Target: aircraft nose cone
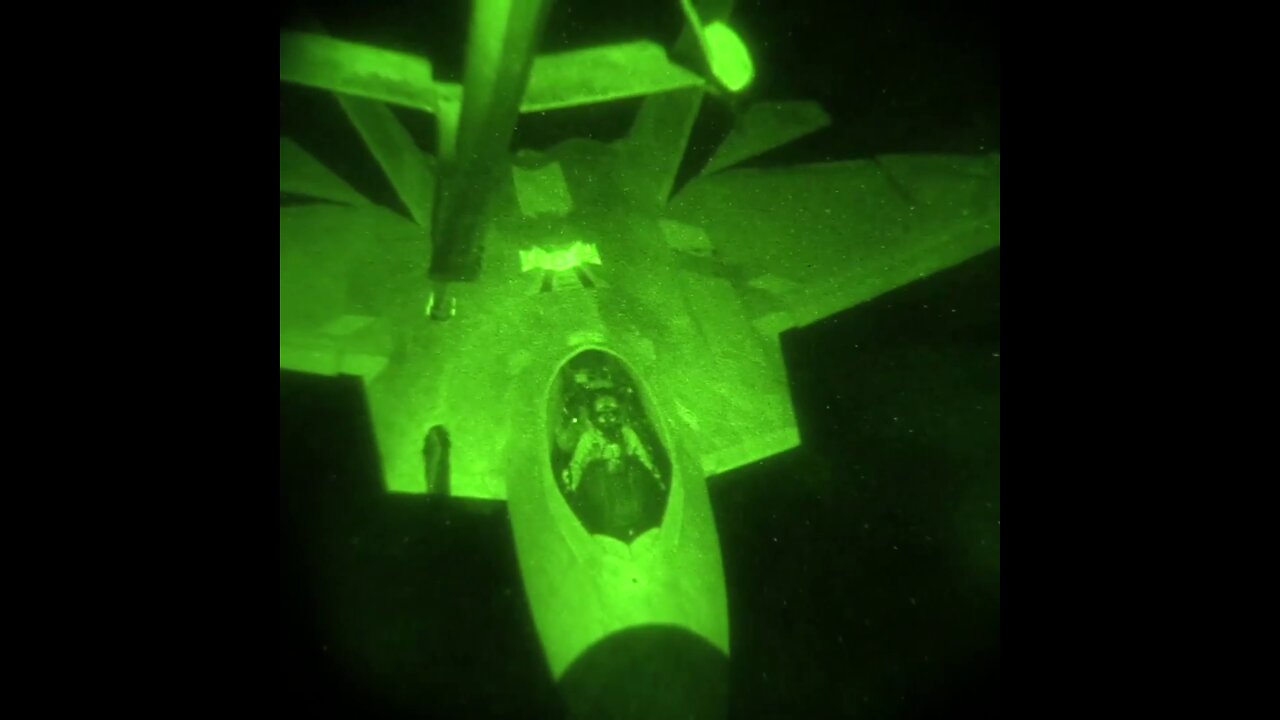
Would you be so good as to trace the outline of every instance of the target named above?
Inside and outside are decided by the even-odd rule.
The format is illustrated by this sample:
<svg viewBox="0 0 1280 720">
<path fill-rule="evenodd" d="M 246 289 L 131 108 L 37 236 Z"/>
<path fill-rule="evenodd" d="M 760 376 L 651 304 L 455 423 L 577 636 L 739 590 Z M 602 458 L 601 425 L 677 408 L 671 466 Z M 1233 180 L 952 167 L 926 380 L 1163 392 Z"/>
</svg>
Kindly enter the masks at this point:
<svg viewBox="0 0 1280 720">
<path fill-rule="evenodd" d="M 600 720 L 657 720 L 724 719 L 727 715 L 728 687 L 728 658 L 708 641 L 683 628 L 668 626 L 642 626 L 627 629 L 603 639 L 585 652 L 566 671 L 558 684 L 572 718 Z"/>
</svg>

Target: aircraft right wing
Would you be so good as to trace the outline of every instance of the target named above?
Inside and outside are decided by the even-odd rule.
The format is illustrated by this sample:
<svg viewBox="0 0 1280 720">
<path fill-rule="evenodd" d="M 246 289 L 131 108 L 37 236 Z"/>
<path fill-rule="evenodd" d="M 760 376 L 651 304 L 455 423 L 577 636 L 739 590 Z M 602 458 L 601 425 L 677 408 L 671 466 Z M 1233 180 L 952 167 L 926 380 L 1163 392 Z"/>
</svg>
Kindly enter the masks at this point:
<svg viewBox="0 0 1280 720">
<path fill-rule="evenodd" d="M 717 259 L 735 269 L 741 291 L 749 298 L 759 329 L 772 333 L 803 326 L 954 265 L 999 245 L 1000 217 L 1000 166 L 998 153 L 978 156 L 938 155 L 892 155 L 860 160 L 768 169 L 736 169 L 694 179 L 671 203 L 669 216 L 706 232 Z"/>
<path fill-rule="evenodd" d="M 790 448 L 800 443 L 780 346 L 780 332 L 803 326 L 968 259 L 999 245 L 999 155 L 973 156 L 895 156 L 797 167 L 729 170 L 696 178 L 679 193 L 668 208 L 667 242 L 707 259 L 734 290 L 745 314 L 734 334 L 714 339 L 724 356 L 716 373 L 751 391 L 715 397 L 715 404 L 730 410 L 716 413 L 708 402 L 701 413 L 704 463 L 709 472 L 722 473 Z M 734 353 L 756 357 L 754 363 L 731 359 Z M 728 297 L 702 305 L 729 306 Z M 736 326 L 718 321 L 721 335 Z"/>
</svg>

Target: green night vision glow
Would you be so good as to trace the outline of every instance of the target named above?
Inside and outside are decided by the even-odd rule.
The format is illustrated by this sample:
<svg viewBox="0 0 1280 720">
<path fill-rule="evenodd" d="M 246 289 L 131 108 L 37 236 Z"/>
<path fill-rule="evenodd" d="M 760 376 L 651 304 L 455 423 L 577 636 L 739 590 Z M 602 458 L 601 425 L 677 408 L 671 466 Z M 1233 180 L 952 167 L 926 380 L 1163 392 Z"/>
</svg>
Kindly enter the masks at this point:
<svg viewBox="0 0 1280 720">
<path fill-rule="evenodd" d="M 549 251 L 539 247 L 520 251 L 521 271 L 542 270 L 560 272 L 580 267 L 587 264 L 602 265 L 597 247 L 592 243 L 586 243 L 579 241 L 568 247 Z"/>
<path fill-rule="evenodd" d="M 333 95 L 409 215 L 367 198 L 295 138 L 280 137 L 281 192 L 328 201 L 280 204 L 280 369 L 360 379 L 388 493 L 442 495 L 455 501 L 505 503 L 525 595 L 553 679 L 602 678 L 600 659 L 640 632 L 675 632 L 727 662 L 731 651 L 725 569 L 707 480 L 801 445 L 781 336 L 976 256 L 1000 245 L 1000 155 L 898 154 L 793 166 L 739 167 L 742 163 L 828 126 L 831 118 L 813 101 L 744 101 L 730 132 L 695 176 L 677 184 L 704 99 L 727 94 L 673 61 L 658 42 L 636 41 L 537 55 L 540 0 L 474 0 L 463 86 L 437 81 L 430 60 L 316 33 L 281 32 L 281 81 Z M 627 136 L 612 142 L 574 137 L 541 150 L 514 146 L 518 116 L 641 97 Z M 689 27 L 717 84 L 735 94 L 752 84 L 755 65 L 741 37 L 726 22 L 728 2 L 681 0 Z M 388 104 L 439 116 L 437 148 L 428 154 Z M 437 249 L 465 271 L 474 258 L 496 259 L 472 279 L 427 284 Z M 626 686 L 625 662 L 609 670 Z M 723 18 L 702 26 L 698 10 Z M 588 681 L 581 697 L 604 695 Z M 712 687 L 705 678 L 689 673 L 690 684 Z"/>
<path fill-rule="evenodd" d="M 738 92 L 746 88 L 754 79 L 754 66 L 749 52 L 740 36 L 730 26 L 716 20 L 703 28 L 710 68 L 715 77 L 732 92 Z"/>
</svg>

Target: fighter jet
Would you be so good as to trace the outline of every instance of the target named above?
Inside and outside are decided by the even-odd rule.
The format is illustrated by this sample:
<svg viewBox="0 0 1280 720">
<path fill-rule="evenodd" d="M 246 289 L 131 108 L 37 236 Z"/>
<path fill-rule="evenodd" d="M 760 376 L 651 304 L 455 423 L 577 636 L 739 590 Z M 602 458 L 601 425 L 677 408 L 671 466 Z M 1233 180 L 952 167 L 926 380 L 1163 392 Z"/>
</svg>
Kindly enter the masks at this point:
<svg viewBox="0 0 1280 720">
<path fill-rule="evenodd" d="M 604 718 L 624 704 L 666 703 L 698 717 L 723 715 L 724 664 L 732 654 L 724 576 L 706 480 L 800 444 L 779 336 L 970 258 L 999 245 L 999 156 L 901 155 L 788 167 L 742 168 L 741 163 L 826 126 L 831 120 L 815 102 L 740 102 L 754 75 L 752 55 L 730 21 L 731 1 L 680 2 L 685 29 L 670 49 L 648 39 L 539 56 L 536 51 L 549 6 L 545 0 L 475 0 L 468 32 L 465 73 L 460 85 L 436 78 L 430 59 L 330 36 L 317 24 L 281 32 L 281 81 L 335 95 L 402 202 L 404 211 L 376 205 L 290 138 L 281 137 L 281 193 L 306 202 L 281 203 L 280 368 L 362 378 L 387 491 L 507 503 L 524 587 L 548 664 L 576 715 Z M 542 152 L 511 146 L 521 113 L 568 113 L 584 105 L 643 98 L 628 134 L 614 143 L 572 138 Z M 730 103 L 737 121 L 695 177 L 676 188 L 691 131 L 704 103 Z M 434 153 L 420 148 L 388 105 L 434 114 L 438 131 Z M 638 666 L 658 662 L 674 667 L 663 693 L 625 691 Z"/>
</svg>

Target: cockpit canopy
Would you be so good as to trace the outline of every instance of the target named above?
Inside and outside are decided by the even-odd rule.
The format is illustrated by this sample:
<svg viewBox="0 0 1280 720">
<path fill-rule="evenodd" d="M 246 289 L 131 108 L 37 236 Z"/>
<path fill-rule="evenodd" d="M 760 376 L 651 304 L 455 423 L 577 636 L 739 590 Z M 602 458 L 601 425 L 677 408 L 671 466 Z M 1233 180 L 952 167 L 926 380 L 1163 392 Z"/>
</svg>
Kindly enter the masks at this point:
<svg viewBox="0 0 1280 720">
<path fill-rule="evenodd" d="M 601 350 L 592 349 L 580 352 L 563 364 L 553 383 L 548 406 L 548 426 L 551 466 L 559 490 L 589 533 L 611 536 L 627 543 L 661 523 L 669 495 L 672 473 L 670 456 L 653 421 L 649 418 L 640 385 L 620 358 Z"/>
</svg>

